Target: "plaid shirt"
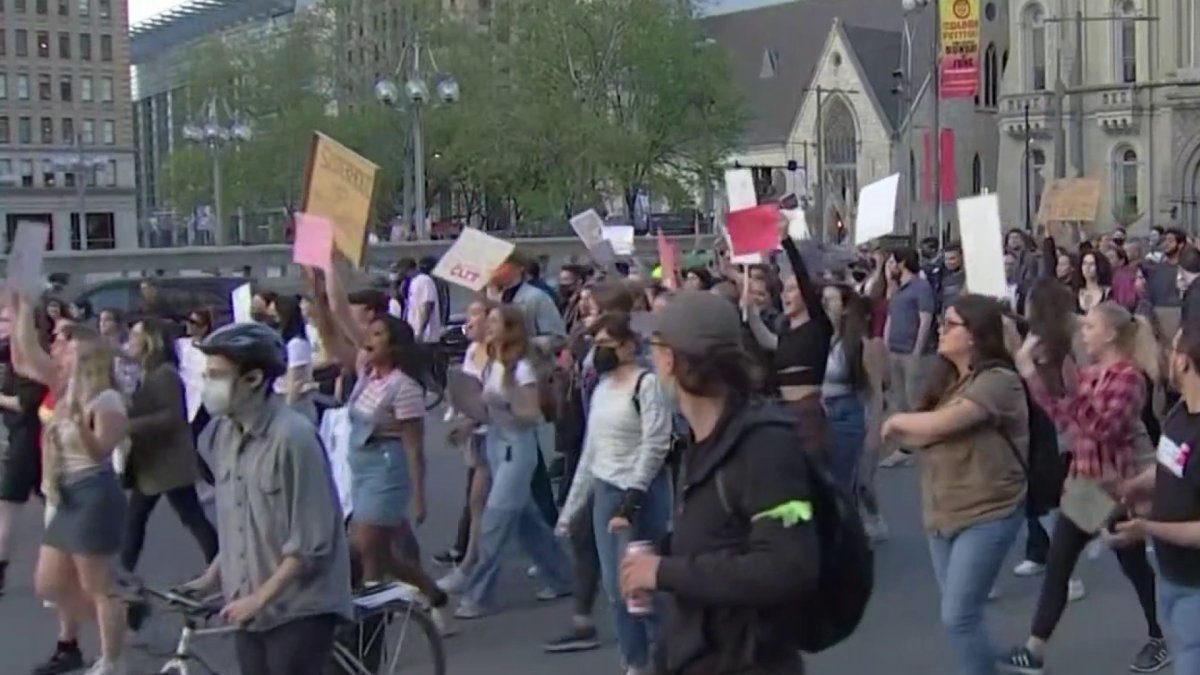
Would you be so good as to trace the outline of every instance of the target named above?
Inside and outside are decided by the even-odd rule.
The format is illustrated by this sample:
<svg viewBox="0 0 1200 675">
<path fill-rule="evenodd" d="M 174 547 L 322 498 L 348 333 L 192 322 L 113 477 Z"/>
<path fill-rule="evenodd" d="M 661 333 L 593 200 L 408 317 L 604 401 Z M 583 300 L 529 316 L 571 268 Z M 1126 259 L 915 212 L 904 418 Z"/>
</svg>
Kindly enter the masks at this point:
<svg viewBox="0 0 1200 675">
<path fill-rule="evenodd" d="M 1130 361 L 1120 361 L 1106 368 L 1094 365 L 1078 370 L 1074 390 L 1056 399 L 1048 393 L 1040 377 L 1030 378 L 1029 385 L 1034 399 L 1052 418 L 1060 429 L 1069 439 L 1072 454 L 1071 475 L 1085 478 L 1102 479 L 1112 477 L 1127 478 L 1136 470 L 1134 434 L 1145 400 L 1145 381 L 1142 372 Z"/>
</svg>

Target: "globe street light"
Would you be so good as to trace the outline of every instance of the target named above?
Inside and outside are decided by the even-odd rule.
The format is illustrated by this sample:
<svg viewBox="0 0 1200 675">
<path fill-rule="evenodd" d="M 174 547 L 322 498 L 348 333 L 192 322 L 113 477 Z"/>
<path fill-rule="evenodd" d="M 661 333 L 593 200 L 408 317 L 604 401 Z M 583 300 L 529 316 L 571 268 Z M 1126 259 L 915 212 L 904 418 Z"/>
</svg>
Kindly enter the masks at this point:
<svg viewBox="0 0 1200 675">
<path fill-rule="evenodd" d="M 223 215 L 221 161 L 220 150 L 229 144 L 235 146 L 251 141 L 253 132 L 249 124 L 240 114 L 231 111 L 215 96 L 205 104 L 202 118 L 185 124 L 181 130 L 183 138 L 188 141 L 207 148 L 211 157 L 215 227 L 215 243 L 219 246 L 228 245 Z M 224 121 L 218 113 L 219 108 L 225 110 Z"/>
<path fill-rule="evenodd" d="M 412 162 L 414 183 L 412 213 L 418 239 L 425 240 L 430 238 L 426 221 L 425 193 L 426 187 L 423 126 L 423 108 L 429 102 L 430 88 L 421 73 L 421 59 L 422 49 L 418 34 L 412 42 L 408 76 L 404 84 L 403 100 L 396 83 L 388 79 L 381 79 L 376 82 L 374 90 L 377 100 L 384 105 L 399 109 L 410 105 L 412 112 Z M 434 76 L 434 92 L 441 103 L 449 105 L 457 103 L 460 98 L 459 83 L 451 76 L 445 73 Z M 409 55 L 407 50 L 397 69 L 397 73 L 403 68 L 404 58 Z M 433 66 L 436 72 L 436 61 Z"/>
</svg>

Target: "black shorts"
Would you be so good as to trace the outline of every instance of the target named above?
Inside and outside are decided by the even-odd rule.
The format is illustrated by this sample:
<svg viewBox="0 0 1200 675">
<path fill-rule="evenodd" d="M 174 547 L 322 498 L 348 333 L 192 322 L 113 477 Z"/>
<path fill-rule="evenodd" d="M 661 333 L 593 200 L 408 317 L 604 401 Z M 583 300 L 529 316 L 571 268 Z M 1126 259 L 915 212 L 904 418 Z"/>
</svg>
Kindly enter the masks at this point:
<svg viewBox="0 0 1200 675">
<path fill-rule="evenodd" d="M 36 447 L 28 443 L 6 443 L 0 450 L 0 501 L 23 504 L 29 501 L 30 497 L 38 494 L 40 489 L 41 475 L 40 457 Z"/>
</svg>

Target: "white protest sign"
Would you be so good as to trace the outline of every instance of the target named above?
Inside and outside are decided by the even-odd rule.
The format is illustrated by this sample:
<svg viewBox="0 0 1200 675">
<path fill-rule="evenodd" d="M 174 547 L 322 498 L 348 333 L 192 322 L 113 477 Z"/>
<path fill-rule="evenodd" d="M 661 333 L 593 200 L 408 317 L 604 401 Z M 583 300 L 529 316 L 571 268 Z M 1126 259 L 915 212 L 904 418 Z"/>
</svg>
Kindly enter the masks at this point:
<svg viewBox="0 0 1200 675">
<path fill-rule="evenodd" d="M 899 183 L 899 172 L 866 186 L 861 190 L 858 202 L 858 211 L 855 226 L 855 246 L 861 245 L 879 237 L 892 234 L 894 230 L 898 187 Z"/>
<path fill-rule="evenodd" d="M 512 243 L 501 240 L 474 228 L 464 228 L 456 241 L 441 259 L 433 271 L 433 275 L 447 281 L 464 287 L 474 292 L 479 292 L 490 282 L 493 274 L 511 255 L 516 246 Z"/>
<path fill-rule="evenodd" d="M 752 173 L 750 169 L 733 169 L 725 171 L 725 180 L 727 204 L 727 211 L 737 211 L 754 207 L 758 205 L 757 196 Z"/>
<path fill-rule="evenodd" d="M 8 289 L 25 296 L 39 296 L 44 289 L 43 272 L 44 254 L 49 235 L 49 227 L 41 223 L 23 221 L 18 223 L 12 247 L 7 259 Z"/>
<path fill-rule="evenodd" d="M 604 240 L 604 222 L 597 212 L 592 208 L 571 218 L 570 223 L 572 228 L 587 248 L 591 248 Z"/>
<path fill-rule="evenodd" d="M 234 323 L 248 323 L 253 321 L 252 312 L 252 308 L 253 296 L 250 283 L 246 283 L 234 289 L 231 293 L 231 301 Z"/>
<path fill-rule="evenodd" d="M 797 241 L 801 241 L 809 239 L 811 235 L 807 224 L 805 215 L 802 209 L 781 209 L 781 213 L 788 221 L 788 237 Z"/>
<path fill-rule="evenodd" d="M 997 194 L 986 194 L 978 196 L 959 199 L 957 204 L 967 289 L 972 293 L 1003 299 L 1008 297 L 1003 258 L 1003 238 Z"/>
<path fill-rule="evenodd" d="M 603 226 L 603 238 L 611 243 L 614 253 L 619 256 L 625 256 L 632 255 L 634 251 L 634 227 L 630 225 Z"/>
</svg>

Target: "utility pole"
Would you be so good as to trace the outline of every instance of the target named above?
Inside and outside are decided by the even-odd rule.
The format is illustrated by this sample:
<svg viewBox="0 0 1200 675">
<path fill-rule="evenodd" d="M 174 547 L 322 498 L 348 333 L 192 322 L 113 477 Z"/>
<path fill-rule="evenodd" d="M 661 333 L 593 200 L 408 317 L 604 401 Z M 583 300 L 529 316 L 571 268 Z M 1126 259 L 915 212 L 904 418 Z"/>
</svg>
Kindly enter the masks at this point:
<svg viewBox="0 0 1200 675">
<path fill-rule="evenodd" d="M 1031 152 L 1030 106 L 1028 100 L 1023 105 L 1024 131 L 1024 204 L 1025 227 L 1027 232 L 1032 233 L 1032 195 Z"/>
<path fill-rule="evenodd" d="M 935 226 L 939 252 L 944 246 L 942 183 L 941 150 L 941 86 L 940 67 L 942 54 L 940 14 L 939 8 L 935 8 L 930 14 L 932 18 L 933 39 L 931 43 L 932 47 L 932 65 L 931 78 L 933 102 L 933 149 L 931 161 L 933 162 L 934 172 Z"/>
</svg>

